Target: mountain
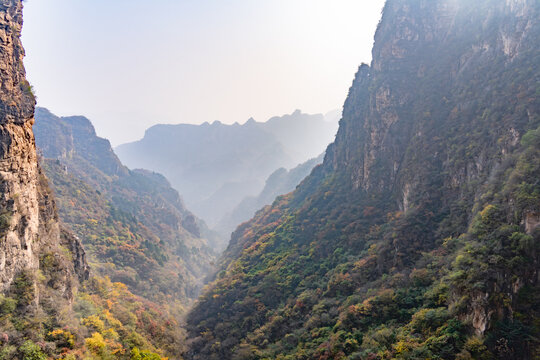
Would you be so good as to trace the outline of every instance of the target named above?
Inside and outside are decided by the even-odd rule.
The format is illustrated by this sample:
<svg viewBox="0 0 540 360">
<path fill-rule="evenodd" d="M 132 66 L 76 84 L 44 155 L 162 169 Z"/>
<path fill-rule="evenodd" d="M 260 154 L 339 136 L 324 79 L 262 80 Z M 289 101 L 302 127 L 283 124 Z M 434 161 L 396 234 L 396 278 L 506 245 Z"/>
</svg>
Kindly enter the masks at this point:
<svg viewBox="0 0 540 360">
<path fill-rule="evenodd" d="M 251 119 L 244 124 L 225 125 L 217 121 L 211 124 L 207 123 L 200 125 L 157 125 L 147 130 L 143 139 L 136 142 L 119 146 L 116 150 L 121 160 L 130 168 L 144 168 L 163 173 L 184 197 L 188 207 L 205 220 L 211 227 L 215 226 L 222 217 L 236 207 L 244 197 L 257 195 L 262 189 L 266 178 L 277 169 L 282 167 L 289 168 L 319 155 L 333 139 L 337 126 L 334 112 L 327 119 L 322 115 L 309 115 L 296 110 L 293 114 L 280 117 L 275 117 L 262 124 Z"/>
<path fill-rule="evenodd" d="M 59 224 L 56 208 L 47 181 L 38 163 L 32 128 L 34 117 L 35 98 L 31 87 L 26 78 L 23 63 L 24 51 L 20 39 L 22 27 L 22 2 L 17 0 L 0 2 L 0 77 L 2 85 L 0 89 L 0 307 L 0 331 L 2 338 L 0 346 L 0 356 L 5 359 L 23 359 L 36 346 L 34 341 L 42 339 L 44 318 L 51 327 L 57 324 L 58 313 L 69 314 L 80 282 L 88 278 L 88 270 L 84 250 L 78 240 Z"/>
<path fill-rule="evenodd" d="M 278 117 L 272 117 L 267 121 L 259 124 L 264 130 L 273 135 L 283 146 L 286 153 L 292 160 L 293 164 L 300 164 L 321 154 L 333 140 L 337 131 L 338 123 L 341 114 L 340 111 L 332 111 L 325 115 L 311 115 L 302 113 L 299 109 L 291 114 Z"/>
<path fill-rule="evenodd" d="M 229 234 L 240 224 L 252 218 L 258 210 L 262 209 L 264 206 L 272 204 L 277 197 L 288 193 L 294 190 L 304 178 L 308 176 L 316 165 L 322 163 L 324 156 L 322 154 L 316 158 L 311 159 L 290 170 L 283 168 L 277 170 L 269 176 L 262 191 L 256 196 L 247 197 L 234 209 L 223 217 L 215 228 L 216 231 L 222 234 Z"/>
<path fill-rule="evenodd" d="M 540 355 L 540 303 L 539 272 L 540 252 L 540 57 L 540 3 L 535 0 L 387 0 L 375 38 L 372 64 L 360 66 L 348 94 L 335 142 L 327 149 L 324 162 L 311 173 L 292 194 L 280 198 L 234 232 L 216 277 L 188 317 L 189 350 L 186 359 L 534 359 Z"/>
<path fill-rule="evenodd" d="M 20 40 L 22 25 L 22 0 L 5 0 L 0 3 L 0 76 L 0 179 L 0 358 L 28 360 L 98 358 L 107 359 L 123 357 L 157 359 L 166 354 L 177 354 L 183 350 L 182 340 L 184 336 L 176 320 L 167 309 L 130 293 L 125 285 L 92 275 L 86 260 L 85 250 L 78 239 L 60 223 L 55 200 L 47 179 L 38 161 L 33 130 L 35 101 L 32 88 L 26 79 L 23 63 L 24 50 Z"/>
<path fill-rule="evenodd" d="M 197 297 L 205 276 L 210 270 L 214 255 L 207 241 L 201 234 L 205 225 L 186 209 L 179 195 L 162 175 L 144 170 L 129 171 L 115 155 L 108 140 L 97 137 L 94 128 L 89 120 L 81 116 L 60 118 L 43 108 L 37 108 L 35 130 L 37 147 L 42 151 L 44 168 L 58 201 L 60 218 L 82 240 L 94 269 L 102 275 L 123 283 L 136 293 L 155 300 L 180 301 L 184 306 Z"/>
</svg>

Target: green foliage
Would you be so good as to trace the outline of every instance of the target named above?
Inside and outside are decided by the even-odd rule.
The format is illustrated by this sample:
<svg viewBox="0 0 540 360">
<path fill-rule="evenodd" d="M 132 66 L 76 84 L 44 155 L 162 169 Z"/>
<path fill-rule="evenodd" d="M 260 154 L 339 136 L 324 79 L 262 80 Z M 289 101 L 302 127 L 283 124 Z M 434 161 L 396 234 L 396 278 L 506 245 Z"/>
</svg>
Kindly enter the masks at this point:
<svg viewBox="0 0 540 360">
<path fill-rule="evenodd" d="M 90 334 L 85 340 L 86 345 L 91 352 L 100 356 L 113 359 L 122 359 L 129 354 L 139 351 L 141 359 L 162 359 L 160 353 L 178 354 L 183 351 L 182 344 L 183 333 L 179 325 L 164 308 L 134 295 L 122 283 L 113 283 L 107 278 L 94 278 L 90 279 L 83 292 L 79 294 L 74 308 L 78 311 L 77 315 L 81 320 L 81 325 L 86 329 L 85 333 Z"/>
<path fill-rule="evenodd" d="M 65 173 L 64 166 L 54 160 L 44 160 L 44 167 L 55 193 L 61 219 L 67 224 L 82 241 L 93 268 L 102 276 L 108 276 L 114 281 L 126 283 L 132 291 L 158 302 L 181 301 L 187 304 L 194 298 L 200 280 L 194 274 L 204 271 L 213 255 L 204 245 L 204 240 L 195 239 L 180 228 L 178 214 L 167 208 L 167 204 L 144 193 L 137 193 L 133 188 L 156 189 L 152 184 L 144 183 L 144 176 L 132 175 L 138 179 L 133 185 L 127 179 L 110 184 L 108 178 L 101 174 L 102 178 L 95 179 L 87 175 L 83 176 L 79 169 L 76 173 L 79 177 Z M 97 180 L 106 184 L 91 185 Z M 91 174 L 96 170 L 91 168 L 87 171 Z M 86 164 L 83 159 L 78 166 Z M 179 274 L 171 277 L 172 273 Z"/>
<path fill-rule="evenodd" d="M 0 316 L 5 316 L 11 314 L 15 310 L 17 305 L 17 301 L 16 300 L 12 298 L 6 297 L 0 295 Z"/>
<path fill-rule="evenodd" d="M 14 296 L 17 302 L 17 306 L 23 308 L 31 304 L 35 299 L 36 294 L 35 281 L 35 277 L 33 273 L 28 270 L 20 273 L 15 279 L 12 286 Z"/>
<path fill-rule="evenodd" d="M 163 358 L 157 354 L 144 351 L 143 352 L 139 351 L 139 349 L 135 347 L 131 350 L 130 359 L 131 360 L 160 360 Z"/>
<path fill-rule="evenodd" d="M 32 341 L 28 340 L 27 342 L 26 340 L 18 350 L 21 355 L 21 359 L 24 360 L 47 360 L 47 356 L 45 355 L 40 347 Z"/>
<path fill-rule="evenodd" d="M 540 145 L 540 128 L 536 128 L 538 129 L 528 131 L 526 134 L 524 134 L 521 140 L 521 144 L 526 147 L 532 148 L 536 147 L 537 149 Z"/>
<path fill-rule="evenodd" d="M 20 83 L 20 88 L 23 93 L 24 94 L 31 97 L 34 101 L 36 98 L 35 91 L 33 86 L 25 79 L 23 79 Z"/>
<path fill-rule="evenodd" d="M 536 269 L 540 259 L 540 230 L 534 229 L 540 210 L 540 99 L 537 95 L 539 29 L 532 30 L 528 44 L 511 63 L 503 54 L 491 53 L 489 61 L 470 51 L 480 39 L 491 44 L 500 24 L 493 19 L 483 21 L 492 2 L 484 1 L 473 6 L 463 1 L 442 46 L 431 42 L 397 40 L 405 58 L 377 59 L 378 69 L 361 68 L 348 96 L 336 141 L 328 150 L 325 163 L 314 171 L 294 193 L 281 197 L 235 231 L 218 274 L 187 319 L 192 359 L 457 359 L 531 359 L 540 354 L 540 300 Z M 380 28 L 374 53 L 380 56 L 395 34 L 395 27 L 388 23 Z M 410 15 L 420 24 L 432 20 L 431 3 L 411 4 Z M 463 53 L 468 55 L 466 65 L 461 65 Z"/>
<path fill-rule="evenodd" d="M 12 213 L 8 211 L 3 211 L 1 212 L 0 213 L 0 234 L 3 234 L 10 228 L 11 224 L 12 217 Z"/>
</svg>

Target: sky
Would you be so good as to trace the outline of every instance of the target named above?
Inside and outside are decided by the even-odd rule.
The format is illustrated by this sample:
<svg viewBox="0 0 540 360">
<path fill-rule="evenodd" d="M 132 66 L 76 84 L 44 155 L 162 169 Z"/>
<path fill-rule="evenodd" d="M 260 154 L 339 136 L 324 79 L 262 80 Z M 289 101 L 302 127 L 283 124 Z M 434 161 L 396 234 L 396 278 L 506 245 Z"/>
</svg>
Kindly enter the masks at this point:
<svg viewBox="0 0 540 360">
<path fill-rule="evenodd" d="M 92 121 L 99 135 L 107 138 L 115 145 L 140 139 L 148 127 L 158 123 L 200 123 L 218 120 L 224 123 L 244 122 L 251 117 L 261 121 L 299 109 L 308 113 L 323 113 L 342 107 L 358 66 L 363 62 L 370 63 L 374 33 L 381 15 L 384 0 L 26 0 L 24 14 L 23 43 L 25 47 L 27 76 L 38 97 L 38 104 L 61 116 L 84 115 Z"/>
</svg>

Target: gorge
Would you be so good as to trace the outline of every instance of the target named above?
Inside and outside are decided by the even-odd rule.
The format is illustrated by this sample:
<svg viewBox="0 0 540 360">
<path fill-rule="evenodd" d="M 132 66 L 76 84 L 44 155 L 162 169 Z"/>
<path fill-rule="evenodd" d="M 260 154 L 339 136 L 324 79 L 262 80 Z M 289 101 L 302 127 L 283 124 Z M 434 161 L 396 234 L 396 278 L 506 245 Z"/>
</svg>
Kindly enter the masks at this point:
<svg viewBox="0 0 540 360">
<path fill-rule="evenodd" d="M 360 65 L 346 97 L 335 141 L 323 149 L 333 136 L 332 123 L 321 116 L 297 112 L 261 123 L 250 120 L 246 124 L 160 125 L 148 131 L 143 141 L 113 149 L 108 140 L 98 137 L 92 123 L 83 116 L 60 117 L 36 105 L 36 98 L 25 74 L 21 38 L 23 1 L 0 0 L 0 360 L 173 359 L 209 360 L 270 359 L 532 359 L 540 357 L 540 22 L 540 2 L 534 0 L 387 0 L 375 37 L 372 63 Z M 258 170 L 256 191 L 245 191 L 232 202 L 210 200 L 224 183 L 247 180 L 250 169 Z M 206 194 L 209 226 L 181 198 L 194 195 L 180 191 L 171 176 Z M 193 168 L 212 163 L 202 181 Z M 228 217 L 210 213 L 222 205 L 227 207 Z M 237 225 L 225 245 L 222 237 Z M 307 147 L 306 135 L 318 138 Z M 221 186 L 209 182 L 220 175 Z M 221 236 L 211 229 L 221 227 Z"/>
</svg>

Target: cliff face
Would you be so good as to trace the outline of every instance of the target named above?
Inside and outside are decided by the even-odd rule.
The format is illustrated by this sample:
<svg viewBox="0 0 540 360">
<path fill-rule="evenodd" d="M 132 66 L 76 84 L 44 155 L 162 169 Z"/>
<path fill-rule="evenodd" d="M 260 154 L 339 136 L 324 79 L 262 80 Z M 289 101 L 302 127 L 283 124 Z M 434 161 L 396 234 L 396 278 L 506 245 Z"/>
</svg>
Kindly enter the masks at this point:
<svg viewBox="0 0 540 360">
<path fill-rule="evenodd" d="M 492 154 L 504 155 L 516 146 L 526 124 L 534 121 L 536 103 L 524 101 L 524 96 L 533 96 L 536 78 L 525 79 L 521 77 L 530 66 L 537 67 L 536 50 L 533 45 L 538 35 L 538 25 L 534 15 L 538 10 L 538 4 L 530 1 L 479 1 L 469 7 L 465 1 L 388 1 L 376 35 L 371 68 L 364 64 L 356 76 L 345 105 L 345 111 L 332 155 L 327 164 L 340 171 L 347 171 L 355 188 L 382 190 L 398 189 L 403 193 L 414 194 L 414 188 L 426 174 L 411 174 L 408 170 L 417 162 L 425 162 L 425 168 L 442 169 L 453 174 L 443 184 L 455 187 L 487 171 L 483 159 Z M 480 142 L 479 129 L 500 142 L 481 149 L 472 144 L 468 158 L 469 164 L 455 164 L 455 158 L 465 155 L 452 153 L 450 147 L 459 136 L 462 142 Z M 429 150 L 424 154 L 415 153 L 415 149 Z M 503 119 L 497 118 L 503 113 L 512 114 Z M 408 202 L 404 197 L 401 202 L 402 206 Z"/>
<path fill-rule="evenodd" d="M 0 77 L 1 81 L 0 98 L 0 179 L 1 238 L 0 247 L 0 292 L 6 293 L 16 278 L 24 272 L 36 273 L 40 266 L 40 255 L 51 252 L 60 258 L 67 257 L 59 250 L 60 246 L 67 246 L 72 258 L 62 259 L 60 272 L 64 274 L 61 285 L 65 296 L 70 299 L 72 283 L 77 272 L 80 278 L 87 276 L 88 269 L 84 259 L 84 252 L 77 239 L 62 231 L 58 223 L 54 201 L 48 191 L 47 182 L 38 165 L 33 130 L 35 100 L 30 86 L 25 77 L 23 62 L 24 51 L 20 41 L 22 22 L 22 2 L 17 0 L 5 0 L 0 3 Z M 36 295 L 39 288 L 35 285 Z"/>
<path fill-rule="evenodd" d="M 336 140 L 327 150 L 325 160 L 292 194 L 283 197 L 236 230 L 222 261 L 222 271 L 188 319 L 192 350 L 186 356 L 196 359 L 261 358 L 417 358 L 468 359 L 479 358 L 528 359 L 538 355 L 537 326 L 538 289 L 539 239 L 538 227 L 540 160 L 540 87 L 540 51 L 540 4 L 533 0 L 506 1 L 494 0 L 388 0 L 375 37 L 372 65 L 361 65 L 348 94 Z"/>
</svg>

